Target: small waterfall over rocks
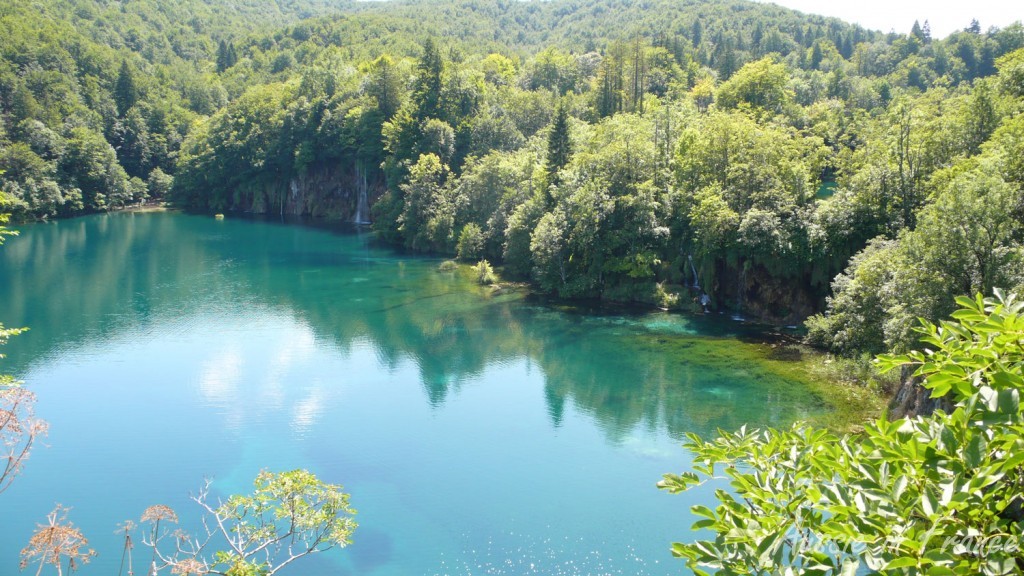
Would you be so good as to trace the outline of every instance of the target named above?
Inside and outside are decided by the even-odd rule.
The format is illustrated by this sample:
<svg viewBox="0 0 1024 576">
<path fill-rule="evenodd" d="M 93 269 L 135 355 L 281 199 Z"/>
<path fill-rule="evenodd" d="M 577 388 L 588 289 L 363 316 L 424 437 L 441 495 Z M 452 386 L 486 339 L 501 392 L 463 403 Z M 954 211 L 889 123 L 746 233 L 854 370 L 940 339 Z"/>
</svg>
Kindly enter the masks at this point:
<svg viewBox="0 0 1024 576">
<path fill-rule="evenodd" d="M 358 192 L 357 206 L 353 219 L 354 224 L 370 224 L 368 200 L 368 185 L 366 176 L 361 169 L 357 167 L 356 172 L 356 176 Z"/>
<path fill-rule="evenodd" d="M 290 195 L 290 199 L 293 203 L 297 200 L 299 193 L 299 185 L 296 179 L 291 179 L 289 185 Z M 282 218 L 284 218 L 286 201 L 282 199 L 280 210 L 280 214 Z"/>
<path fill-rule="evenodd" d="M 746 266 L 742 264 L 738 273 L 737 282 L 736 309 L 731 319 L 738 321 L 744 321 L 745 319 L 742 314 L 744 302 L 744 293 L 746 289 L 747 273 Z"/>
</svg>

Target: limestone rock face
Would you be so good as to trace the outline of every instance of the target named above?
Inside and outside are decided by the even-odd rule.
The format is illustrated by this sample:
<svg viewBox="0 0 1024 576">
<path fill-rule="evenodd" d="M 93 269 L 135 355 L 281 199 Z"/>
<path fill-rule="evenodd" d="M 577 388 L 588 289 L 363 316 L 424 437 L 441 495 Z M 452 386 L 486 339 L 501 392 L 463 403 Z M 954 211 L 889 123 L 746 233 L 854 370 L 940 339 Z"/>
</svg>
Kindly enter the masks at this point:
<svg viewBox="0 0 1024 576">
<path fill-rule="evenodd" d="M 948 398 L 930 398 L 931 391 L 921 386 L 919 379 L 912 376 L 909 370 L 904 368 L 901 374 L 901 383 L 889 404 L 889 416 L 892 421 L 905 417 L 926 416 L 939 409 L 949 412 L 953 409 L 953 405 Z"/>
<path fill-rule="evenodd" d="M 310 169 L 306 174 L 296 176 L 287 181 L 272 179 L 257 185 L 250 185 L 235 192 L 230 210 L 263 214 L 276 214 L 298 216 L 309 216 L 352 221 L 356 220 L 361 196 L 372 205 L 373 201 L 384 192 L 384 182 L 369 181 L 363 172 L 350 166 L 324 166 Z M 368 219 L 368 214 L 359 214 L 364 222 Z"/>
</svg>

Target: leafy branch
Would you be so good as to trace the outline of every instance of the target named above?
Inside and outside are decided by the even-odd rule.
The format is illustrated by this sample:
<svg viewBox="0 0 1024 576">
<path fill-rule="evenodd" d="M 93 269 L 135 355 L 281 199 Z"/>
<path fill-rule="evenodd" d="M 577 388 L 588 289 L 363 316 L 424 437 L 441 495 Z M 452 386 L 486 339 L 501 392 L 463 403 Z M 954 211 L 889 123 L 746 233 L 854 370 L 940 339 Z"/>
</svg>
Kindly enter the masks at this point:
<svg viewBox="0 0 1024 576">
<path fill-rule="evenodd" d="M 923 321 L 920 330 L 926 349 L 899 356 L 882 356 L 877 362 L 886 370 L 912 365 L 934 397 L 949 395 L 956 405 L 952 413 L 869 423 L 862 434 L 841 436 L 798 423 L 789 429 L 723 432 L 711 442 L 690 434 L 685 447 L 694 454 L 693 471 L 665 475 L 658 486 L 676 494 L 707 483 L 730 486 L 716 490 L 717 508 L 695 505 L 691 511 L 700 518 L 692 529 L 711 529 L 714 539 L 673 544 L 672 551 L 698 574 L 767 574 L 850 575 L 866 570 L 880 574 L 1015 574 L 1023 570 L 1024 530 L 1021 491 L 1024 481 L 1024 421 L 1019 398 L 1024 379 L 1024 303 L 997 290 L 994 298 L 960 298 L 952 320 L 933 325 Z"/>
</svg>

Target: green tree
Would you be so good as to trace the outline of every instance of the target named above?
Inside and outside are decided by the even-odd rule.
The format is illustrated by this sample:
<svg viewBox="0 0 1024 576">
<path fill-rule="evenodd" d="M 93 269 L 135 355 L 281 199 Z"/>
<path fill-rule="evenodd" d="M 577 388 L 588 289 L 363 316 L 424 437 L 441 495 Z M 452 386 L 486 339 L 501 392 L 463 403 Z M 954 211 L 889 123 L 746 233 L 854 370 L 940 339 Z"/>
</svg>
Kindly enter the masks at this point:
<svg viewBox="0 0 1024 576">
<path fill-rule="evenodd" d="M 390 120 L 397 112 L 401 104 L 404 90 L 402 86 L 403 81 L 395 61 L 389 55 L 385 54 L 374 60 L 370 67 L 367 89 L 367 93 L 375 99 L 379 110 L 384 120 Z"/>
<path fill-rule="evenodd" d="M 217 49 L 215 61 L 215 65 L 217 73 L 223 73 L 228 67 L 228 50 L 227 43 L 222 39 L 219 43 Z"/>
<path fill-rule="evenodd" d="M 58 165 L 59 173 L 65 188 L 79 188 L 86 210 L 104 210 L 124 206 L 130 199 L 127 174 L 117 161 L 116 154 L 112 147 L 97 133 L 84 127 L 73 128 L 68 136 L 66 150 Z"/>
<path fill-rule="evenodd" d="M 435 118 L 430 118 L 422 123 L 420 130 L 421 136 L 419 146 L 419 154 L 434 154 L 445 164 L 450 164 L 455 153 L 456 141 L 456 135 L 454 129 L 445 121 Z"/>
<path fill-rule="evenodd" d="M 807 341 L 813 345 L 848 355 L 863 353 L 877 354 L 889 349 L 892 343 L 887 337 L 885 329 L 889 316 L 889 309 L 893 305 L 890 287 L 899 255 L 896 242 L 879 237 L 852 258 L 846 271 L 836 276 L 832 282 L 832 295 L 828 298 L 827 307 L 828 313 L 814 315 L 806 321 L 808 332 Z"/>
<path fill-rule="evenodd" d="M 127 60 L 123 60 L 118 74 L 114 90 L 114 99 L 117 106 L 117 111 L 120 116 L 124 116 L 137 102 L 140 96 L 138 87 L 132 70 L 128 64 Z"/>
<path fill-rule="evenodd" d="M 937 192 L 933 202 L 920 211 L 917 228 L 903 231 L 896 241 L 876 240 L 862 253 L 854 257 L 845 273 L 836 277 L 826 314 L 813 317 L 808 322 L 810 341 L 845 354 L 902 350 L 914 345 L 914 327 L 917 317 L 934 321 L 949 314 L 955 306 L 952 294 L 989 291 L 998 286 L 1024 286 L 1021 238 L 1024 228 L 1018 215 L 1021 202 L 1021 192 L 1001 178 L 996 167 L 986 161 L 981 168 L 960 173 Z"/>
<path fill-rule="evenodd" d="M 130 176 L 145 177 L 153 167 L 153 153 L 150 145 L 151 137 L 147 123 L 137 107 L 131 107 L 116 124 L 111 139 L 113 145 L 118 154 L 118 161 Z"/>
<path fill-rule="evenodd" d="M 548 135 L 546 167 L 549 182 L 556 185 L 559 180 L 558 172 L 568 164 L 572 154 L 572 149 L 569 130 L 568 113 L 564 102 L 560 102 L 556 108 L 555 116 Z"/>
<path fill-rule="evenodd" d="M 980 150 L 980 146 L 987 140 L 998 126 L 1000 121 L 1000 116 L 996 108 L 996 102 L 989 81 L 980 78 L 975 84 L 969 103 L 967 118 L 966 135 L 966 145 L 968 154 L 975 154 Z"/>
<path fill-rule="evenodd" d="M 531 90 L 552 90 L 561 95 L 565 94 L 574 90 L 581 79 L 581 73 L 577 59 L 573 55 L 554 47 L 548 47 L 533 58 L 531 64 L 524 72 L 526 85 Z"/>
<path fill-rule="evenodd" d="M 157 167 L 150 174 L 146 182 L 147 192 L 150 198 L 158 200 L 167 198 L 173 186 L 173 177 L 167 174 Z"/>
<path fill-rule="evenodd" d="M 466 261 L 478 259 L 481 255 L 484 248 L 484 244 L 485 238 L 480 226 L 475 223 L 471 222 L 463 227 L 459 235 L 456 252 L 459 259 Z"/>
<path fill-rule="evenodd" d="M 625 70 L 626 48 L 624 44 L 614 43 L 607 49 L 599 67 L 595 81 L 594 92 L 596 115 L 601 118 L 613 115 L 624 110 L 625 100 Z"/>
<path fill-rule="evenodd" d="M 506 273 L 519 278 L 529 278 L 533 265 L 532 252 L 533 234 L 541 218 L 545 216 L 545 203 L 541 195 L 535 195 L 516 207 L 510 214 L 505 232 L 505 240 L 503 248 L 503 255 Z M 546 234 L 545 245 L 550 246 L 550 241 L 554 239 L 554 234 Z M 547 253 L 553 253 L 549 249 Z"/>
<path fill-rule="evenodd" d="M 1001 91 L 1007 94 L 1017 97 L 1024 97 L 1024 47 L 1002 56 L 996 61 L 996 65 L 999 70 L 999 76 L 998 83 Z"/>
<path fill-rule="evenodd" d="M 470 159 L 459 178 L 454 184 L 454 201 L 458 211 L 458 223 L 475 223 L 480 227 L 483 238 L 483 254 L 491 261 L 502 261 L 507 229 L 513 212 L 530 198 L 535 188 L 541 185 L 533 182 L 538 173 L 535 153 L 529 150 L 521 150 L 511 154 L 494 152 L 478 159 Z M 535 223 L 534 221 L 524 233 L 528 259 L 529 233 Z M 522 273 L 529 273 L 529 263 L 527 259 L 526 268 Z"/>
<path fill-rule="evenodd" d="M 507 112 L 497 107 L 489 106 L 484 108 L 469 121 L 469 127 L 470 145 L 468 155 L 480 157 L 493 152 L 511 152 L 521 147 L 524 143 L 525 139 Z"/>
<path fill-rule="evenodd" d="M 954 321 L 922 325 L 920 332 L 927 349 L 899 357 L 880 357 L 882 368 L 911 367 L 934 397 L 949 397 L 955 405 L 951 412 L 867 424 L 860 436 L 840 435 L 798 424 L 787 430 L 740 430 L 707 442 L 692 433 L 685 447 L 694 455 L 693 471 L 666 475 L 658 486 L 675 493 L 708 483 L 721 486 L 728 482 L 733 490 L 718 489 L 715 509 L 699 505 L 691 509 L 700 518 L 692 528 L 711 530 L 713 538 L 673 544 L 671 550 L 699 575 L 710 569 L 722 574 L 772 573 L 836 575 L 868 571 L 885 574 L 1009 575 L 1024 569 L 1019 550 L 1024 538 L 1024 419 L 1019 397 L 1024 381 L 1024 304 L 997 291 L 995 298 L 960 298 Z"/>
<path fill-rule="evenodd" d="M 215 60 L 215 65 L 217 73 L 223 73 L 237 63 L 237 54 L 233 42 L 222 40 L 218 44 Z"/>
<path fill-rule="evenodd" d="M 439 49 L 432 38 L 428 37 L 422 48 L 422 54 L 416 66 L 416 76 L 413 83 L 412 98 L 415 110 L 415 116 L 419 121 L 431 118 L 443 119 L 443 112 L 441 98 L 443 85 L 442 76 L 444 69 L 444 63 Z"/>
<path fill-rule="evenodd" d="M 785 104 L 789 101 L 791 96 L 788 88 L 789 74 L 785 65 L 777 62 L 770 56 L 745 65 L 719 87 L 715 100 L 721 108 L 728 109 L 746 105 L 760 113 L 772 115 L 781 112 Z"/>
<path fill-rule="evenodd" d="M 411 167 L 408 181 L 401 186 L 404 196 L 404 207 L 398 220 L 399 230 L 407 247 L 414 250 L 425 251 L 445 249 L 452 239 L 454 210 L 447 204 L 443 188 L 448 169 L 436 154 L 425 154 L 420 156 L 416 164 Z"/>
<path fill-rule="evenodd" d="M 569 280 L 569 260 L 571 255 L 569 251 L 568 241 L 569 225 L 563 210 L 557 209 L 542 216 L 531 236 L 530 249 L 535 266 L 534 271 L 534 278 L 542 289 L 550 293 L 565 293 L 565 288 Z"/>
</svg>

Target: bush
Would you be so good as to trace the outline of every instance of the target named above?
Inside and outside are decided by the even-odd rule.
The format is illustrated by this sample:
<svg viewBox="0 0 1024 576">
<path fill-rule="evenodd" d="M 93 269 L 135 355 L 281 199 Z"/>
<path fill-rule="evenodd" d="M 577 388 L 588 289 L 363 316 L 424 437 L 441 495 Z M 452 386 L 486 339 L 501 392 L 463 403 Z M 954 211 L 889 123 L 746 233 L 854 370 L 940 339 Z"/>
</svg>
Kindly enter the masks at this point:
<svg viewBox="0 0 1024 576">
<path fill-rule="evenodd" d="M 494 284 L 497 280 L 497 278 L 490 263 L 486 260 L 482 260 L 474 267 L 477 277 L 477 282 L 482 285 L 489 285 Z"/>
<path fill-rule="evenodd" d="M 699 575 L 708 567 L 722 574 L 770 573 L 835 575 L 859 573 L 977 575 L 1020 574 L 1024 567 L 1021 549 L 1024 539 L 1024 422 L 1019 395 L 1024 382 L 1024 304 L 997 291 L 995 299 L 959 298 L 954 320 L 937 326 L 922 322 L 922 340 L 930 349 L 901 356 L 880 356 L 877 362 L 886 370 L 912 365 L 934 397 L 950 395 L 956 406 L 953 412 L 889 421 L 882 419 L 866 426 L 862 436 L 840 436 L 798 423 L 788 430 L 741 430 L 708 442 L 691 433 L 687 447 L 694 456 L 693 471 L 666 475 L 658 486 L 675 493 L 709 482 L 729 480 L 733 491 L 717 490 L 718 507 L 693 506 L 691 511 L 701 518 L 692 528 L 713 530 L 715 539 L 673 544 L 672 551 Z"/>
<path fill-rule="evenodd" d="M 468 261 L 478 259 L 482 252 L 484 245 L 485 238 L 482 230 L 476 223 L 468 223 L 462 228 L 457 245 L 457 255 L 460 260 Z"/>
</svg>

